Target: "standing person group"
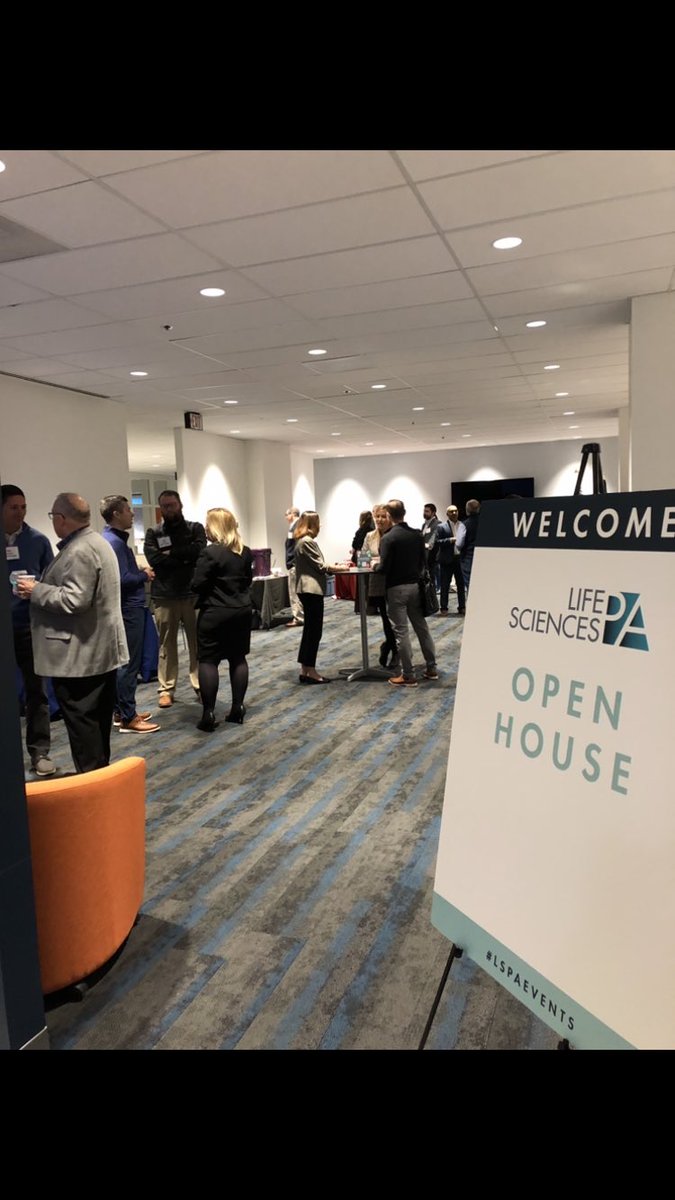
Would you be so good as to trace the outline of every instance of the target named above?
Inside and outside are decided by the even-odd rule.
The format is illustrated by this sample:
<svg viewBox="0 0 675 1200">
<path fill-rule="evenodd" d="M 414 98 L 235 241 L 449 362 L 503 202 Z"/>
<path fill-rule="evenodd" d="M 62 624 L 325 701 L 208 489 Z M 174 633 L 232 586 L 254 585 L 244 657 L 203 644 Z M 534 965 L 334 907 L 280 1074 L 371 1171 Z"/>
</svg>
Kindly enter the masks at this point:
<svg viewBox="0 0 675 1200">
<path fill-rule="evenodd" d="M 192 587 L 197 597 L 198 620 L 197 625 L 198 675 L 203 711 L 197 728 L 204 732 L 212 732 L 216 729 L 215 708 L 219 684 L 218 667 L 223 658 L 228 660 L 233 702 L 226 722 L 242 724 L 246 710 L 243 702 L 247 690 L 249 673 L 246 657 L 250 649 L 252 605 L 250 592 L 253 576 L 253 559 L 250 549 L 243 544 L 235 517 L 228 509 L 212 508 L 207 512 L 206 535 L 210 544 L 202 550 L 194 571 Z"/>
<path fill-rule="evenodd" d="M 199 699 L 195 599 L 192 582 L 196 561 L 206 545 L 205 529 L 199 522 L 185 521 L 179 492 L 165 489 L 157 498 L 163 519 L 157 526 L 147 530 L 144 547 L 144 554 L 155 575 L 150 586 L 160 645 L 158 670 L 159 708 L 167 708 L 173 704 L 178 670 L 177 640 L 179 628 L 182 622 L 189 654 L 189 676 L 196 695 Z"/>
</svg>

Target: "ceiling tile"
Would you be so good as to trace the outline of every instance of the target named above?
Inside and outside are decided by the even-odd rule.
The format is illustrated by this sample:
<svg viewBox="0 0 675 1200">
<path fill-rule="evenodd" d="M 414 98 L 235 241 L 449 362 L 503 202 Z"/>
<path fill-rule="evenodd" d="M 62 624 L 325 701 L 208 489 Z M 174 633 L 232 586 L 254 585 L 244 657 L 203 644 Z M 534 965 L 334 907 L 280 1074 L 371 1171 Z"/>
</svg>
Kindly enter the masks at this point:
<svg viewBox="0 0 675 1200">
<path fill-rule="evenodd" d="M 402 163 L 413 179 L 417 181 L 473 171 L 486 167 L 539 156 L 550 153 L 549 151 L 520 150 L 399 150 L 397 153 Z"/>
<path fill-rule="evenodd" d="M 351 250 L 243 269 L 241 273 L 273 294 L 280 296 L 410 277 L 455 270 L 455 265 L 444 243 L 437 236 L 416 239 Z"/>
<path fill-rule="evenodd" d="M 487 168 L 477 174 L 469 173 L 419 185 L 421 194 L 441 228 L 448 230 L 490 222 L 509 220 L 515 217 L 618 197 L 675 187 L 675 151 L 597 151 L 581 150 L 554 154 Z M 519 233 L 515 226 L 500 230 L 502 235 Z"/>
<path fill-rule="evenodd" d="M 0 216 L 6 217 L 57 241 L 65 246 L 78 247 L 164 232 L 164 227 L 130 204 L 94 182 L 83 182 L 0 203 Z"/>
<path fill-rule="evenodd" d="M 69 164 L 64 162 L 54 153 L 43 150 L 0 150 L 0 160 L 5 163 L 6 169 L 0 175 L 0 202 L 82 181 L 86 176 Z"/>
<path fill-rule="evenodd" d="M 174 228 L 188 227 L 282 209 L 400 185 L 403 177 L 388 152 L 357 150 L 238 150 L 219 152 L 180 162 L 168 163 L 110 177 L 107 182 L 115 190 Z"/>
<path fill-rule="evenodd" d="M 128 171 L 176 159 L 192 157 L 205 153 L 199 150 L 111 150 L 61 150 L 59 154 L 88 174 L 94 176 L 102 176 L 118 172 Z"/>
<path fill-rule="evenodd" d="M 216 261 L 174 234 L 164 234 L 60 253 L 3 264 L 3 274 L 31 285 L 41 287 L 58 295 L 85 293 L 92 290 L 92 282 L 105 289 L 185 275 L 192 275 L 199 271 L 212 272 L 220 266 Z"/>
<path fill-rule="evenodd" d="M 235 266 L 252 265 L 358 247 L 431 234 L 435 230 L 418 200 L 407 186 L 387 190 L 201 227 L 191 228 L 186 236 L 198 246 Z"/>
</svg>

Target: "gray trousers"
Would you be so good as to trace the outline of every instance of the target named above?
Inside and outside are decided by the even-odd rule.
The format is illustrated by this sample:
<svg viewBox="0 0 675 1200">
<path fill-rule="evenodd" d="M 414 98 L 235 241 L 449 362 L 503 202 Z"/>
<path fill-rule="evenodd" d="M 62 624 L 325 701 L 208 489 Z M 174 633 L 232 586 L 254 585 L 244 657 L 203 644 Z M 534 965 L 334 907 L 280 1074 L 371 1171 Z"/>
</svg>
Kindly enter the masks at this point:
<svg viewBox="0 0 675 1200">
<path fill-rule="evenodd" d="M 294 620 L 304 623 L 304 612 L 301 601 L 297 594 L 296 587 L 296 568 L 293 566 L 288 569 L 289 601 Z"/>
<path fill-rule="evenodd" d="M 388 588 L 386 593 L 388 614 L 396 638 L 402 669 L 403 676 L 410 679 L 414 678 L 411 643 L 408 622 L 409 618 L 418 639 L 427 668 L 436 668 L 435 646 L 421 608 L 418 583 L 408 583 Z"/>
</svg>

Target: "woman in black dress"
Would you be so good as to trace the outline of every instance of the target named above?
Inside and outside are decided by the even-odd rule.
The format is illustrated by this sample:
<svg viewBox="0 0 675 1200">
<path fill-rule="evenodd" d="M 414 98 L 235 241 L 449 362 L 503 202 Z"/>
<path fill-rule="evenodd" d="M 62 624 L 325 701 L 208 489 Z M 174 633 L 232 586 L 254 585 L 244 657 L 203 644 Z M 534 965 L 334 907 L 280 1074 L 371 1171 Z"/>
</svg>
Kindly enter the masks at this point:
<svg viewBox="0 0 675 1200">
<path fill-rule="evenodd" d="M 201 553 L 195 568 L 191 587 L 197 596 L 196 607 L 198 611 L 197 632 L 199 686 L 204 711 L 196 728 L 211 733 L 216 727 L 214 712 L 219 683 L 218 667 L 222 659 L 228 659 L 233 704 L 225 721 L 242 724 L 246 710 L 243 703 L 248 683 L 248 665 L 245 657 L 249 653 L 252 607 L 250 591 L 253 575 L 253 563 L 250 549 L 242 544 L 236 519 L 230 511 L 222 508 L 212 508 L 207 512 L 206 534 L 210 544 Z"/>
<path fill-rule="evenodd" d="M 352 543 L 352 552 L 351 559 L 353 564 L 356 565 L 358 552 L 363 548 L 364 541 L 368 533 L 375 529 L 375 525 L 372 512 L 368 509 L 360 513 L 359 522 L 359 527 L 356 531 Z"/>
</svg>

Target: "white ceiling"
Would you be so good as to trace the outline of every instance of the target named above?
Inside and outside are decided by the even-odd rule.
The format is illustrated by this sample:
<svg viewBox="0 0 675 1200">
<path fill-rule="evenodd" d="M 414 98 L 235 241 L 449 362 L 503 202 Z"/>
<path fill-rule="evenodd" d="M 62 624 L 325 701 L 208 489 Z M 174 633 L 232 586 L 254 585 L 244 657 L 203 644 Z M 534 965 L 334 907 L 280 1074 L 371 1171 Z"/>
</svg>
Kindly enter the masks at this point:
<svg viewBox="0 0 675 1200">
<path fill-rule="evenodd" d="M 6 169 L 0 176 L 0 371 L 117 400 L 126 416 L 132 472 L 173 467 L 173 430 L 186 409 L 202 411 L 206 431 L 288 443 L 317 457 L 610 436 L 617 434 L 617 412 L 628 403 L 628 329 L 631 296 L 667 291 L 675 285 L 675 150 L 540 151 L 470 150 L 184 150 L 0 150 Z M 523 244 L 509 252 L 494 249 L 491 242 L 504 235 L 519 235 Z M 205 285 L 225 288 L 226 296 L 207 300 L 198 293 Z M 547 320 L 544 328 L 525 328 L 531 319 Z M 310 357 L 310 348 L 326 348 L 325 357 Z"/>
</svg>

